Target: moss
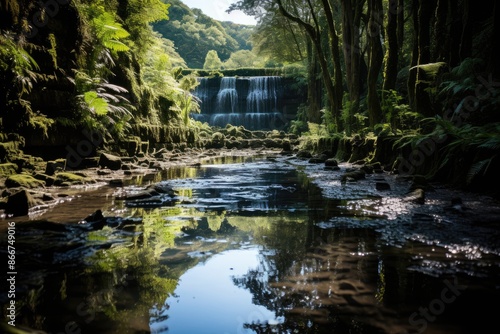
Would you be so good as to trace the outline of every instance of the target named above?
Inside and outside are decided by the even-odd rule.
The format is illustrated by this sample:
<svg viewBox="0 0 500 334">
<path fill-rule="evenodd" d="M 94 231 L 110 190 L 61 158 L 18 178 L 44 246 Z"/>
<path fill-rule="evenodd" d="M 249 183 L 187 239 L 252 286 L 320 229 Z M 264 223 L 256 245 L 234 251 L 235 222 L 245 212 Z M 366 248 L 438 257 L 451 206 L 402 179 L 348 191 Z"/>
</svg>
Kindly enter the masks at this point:
<svg viewBox="0 0 500 334">
<path fill-rule="evenodd" d="M 0 145 L 0 160 L 4 161 L 11 161 L 12 157 L 14 156 L 18 156 L 20 153 L 19 147 L 21 143 L 17 141 L 9 141 L 7 142 L 1 142 Z"/>
<path fill-rule="evenodd" d="M 88 177 L 78 174 L 67 172 L 60 172 L 55 174 L 55 185 L 61 185 L 64 183 L 69 185 L 82 184 L 92 182 L 92 179 Z"/>
<path fill-rule="evenodd" d="M 18 168 L 17 164 L 11 163 L 2 163 L 4 164 L 0 164 L 0 177 L 7 177 L 11 175 L 13 175 L 17 173 L 17 168 Z"/>
<path fill-rule="evenodd" d="M 432 63 L 420 65 L 416 67 L 420 69 L 425 73 L 426 78 L 430 80 L 434 80 L 437 76 L 447 69 L 447 63 L 443 62 L 435 62 L 437 63 Z"/>
<path fill-rule="evenodd" d="M 9 188 L 19 187 L 30 188 L 43 187 L 45 186 L 45 182 L 36 179 L 32 176 L 27 174 L 16 174 L 8 177 L 5 182 L 5 186 Z"/>
</svg>

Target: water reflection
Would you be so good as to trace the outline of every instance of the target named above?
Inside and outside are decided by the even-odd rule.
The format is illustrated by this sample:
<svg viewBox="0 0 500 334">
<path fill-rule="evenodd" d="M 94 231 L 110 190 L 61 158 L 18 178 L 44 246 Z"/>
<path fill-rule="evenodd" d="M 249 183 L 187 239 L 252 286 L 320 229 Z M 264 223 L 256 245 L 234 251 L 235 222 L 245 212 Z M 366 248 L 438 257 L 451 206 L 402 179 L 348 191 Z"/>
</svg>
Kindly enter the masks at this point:
<svg viewBox="0 0 500 334">
<path fill-rule="evenodd" d="M 284 159 L 268 160 L 256 159 L 222 165 L 214 164 L 169 171 L 167 175 L 147 178 L 112 191 L 121 196 L 92 194 L 104 209 L 107 218 L 104 228 L 93 229 L 75 224 L 56 224 L 45 221 L 19 223 L 16 242 L 18 272 L 17 289 L 18 323 L 55 333 L 64 332 L 68 327 L 80 329 L 82 333 L 251 333 L 416 333 L 422 331 L 422 316 L 414 313 L 440 298 L 449 281 L 466 287 L 447 309 L 425 323 L 427 330 L 438 333 L 467 333 L 494 324 L 496 309 L 487 306 L 486 300 L 500 297 L 498 286 L 499 277 L 498 232 L 483 228 L 471 229 L 448 220 L 442 213 L 420 212 L 391 193 L 384 197 L 375 197 L 367 185 L 353 185 L 355 196 L 349 196 L 347 187 L 339 198 L 323 199 L 322 192 L 306 174 Z M 168 205 L 131 205 L 123 194 L 138 193 L 154 182 L 166 182 L 176 192 Z M 6 305 L 7 297 L 2 293 L 1 305 Z"/>
</svg>

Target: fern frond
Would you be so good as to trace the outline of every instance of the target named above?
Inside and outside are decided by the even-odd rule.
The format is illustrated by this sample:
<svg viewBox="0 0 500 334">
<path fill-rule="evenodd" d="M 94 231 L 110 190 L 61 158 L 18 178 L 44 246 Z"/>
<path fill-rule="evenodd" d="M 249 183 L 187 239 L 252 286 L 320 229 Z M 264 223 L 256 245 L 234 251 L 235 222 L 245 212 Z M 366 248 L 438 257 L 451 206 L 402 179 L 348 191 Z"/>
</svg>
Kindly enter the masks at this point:
<svg viewBox="0 0 500 334">
<path fill-rule="evenodd" d="M 496 156 L 486 159 L 482 160 L 472 165 L 467 174 L 466 181 L 467 184 L 469 185 L 476 177 L 482 173 L 482 175 L 485 175 L 491 163 Z"/>
</svg>

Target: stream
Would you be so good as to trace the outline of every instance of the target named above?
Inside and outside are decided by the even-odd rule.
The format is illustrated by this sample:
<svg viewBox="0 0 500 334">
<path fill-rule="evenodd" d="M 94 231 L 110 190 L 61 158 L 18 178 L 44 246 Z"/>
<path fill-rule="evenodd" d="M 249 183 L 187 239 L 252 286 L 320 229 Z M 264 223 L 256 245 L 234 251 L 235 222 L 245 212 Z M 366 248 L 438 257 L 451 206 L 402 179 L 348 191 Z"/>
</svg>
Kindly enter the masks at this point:
<svg viewBox="0 0 500 334">
<path fill-rule="evenodd" d="M 485 196 L 467 193 L 435 185 L 426 194 L 425 205 L 406 200 L 409 184 L 407 179 L 386 173 L 371 174 L 355 182 L 342 182 L 340 177 L 351 165 L 342 163 L 338 171 L 326 170 L 323 165 L 309 163 L 291 156 L 274 156 L 238 158 L 209 162 L 200 166 L 172 168 L 157 174 L 132 178 L 118 185 L 101 185 L 78 189 L 56 206 L 37 213 L 29 218 L 3 219 L 1 252 L 5 262 L 7 250 L 7 223 L 15 224 L 15 283 L 16 327 L 24 326 L 48 333 L 452 333 L 486 333 L 497 327 L 500 293 L 500 231 L 495 217 L 483 220 L 484 210 L 498 213 L 499 203 Z M 0 300 L 5 320 L 11 299 L 3 288 Z M 100 209 L 105 218 L 94 221 L 85 217 Z M 463 206 L 452 206 L 450 200 L 456 197 L 463 199 Z M 153 186 L 157 190 L 152 197 L 141 195 Z M 376 183 L 388 184 L 391 190 L 377 190 Z"/>
</svg>

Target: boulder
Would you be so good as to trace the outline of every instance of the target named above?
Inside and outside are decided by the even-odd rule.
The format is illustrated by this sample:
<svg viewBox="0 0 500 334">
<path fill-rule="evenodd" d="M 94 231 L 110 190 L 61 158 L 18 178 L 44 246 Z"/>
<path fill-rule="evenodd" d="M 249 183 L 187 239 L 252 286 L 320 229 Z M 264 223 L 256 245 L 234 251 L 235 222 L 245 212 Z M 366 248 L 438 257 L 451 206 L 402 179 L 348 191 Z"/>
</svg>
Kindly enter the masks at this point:
<svg viewBox="0 0 500 334">
<path fill-rule="evenodd" d="M 25 189 L 20 190 L 20 191 L 8 196 L 7 202 L 5 206 L 5 213 L 9 215 L 17 216 L 21 216 L 28 215 L 30 209 L 38 204 L 31 194 Z"/>
<path fill-rule="evenodd" d="M 334 167 L 338 166 L 338 161 L 336 159 L 330 158 L 325 161 L 325 166 L 328 167 Z"/>
<path fill-rule="evenodd" d="M 120 170 L 122 165 L 122 161 L 120 157 L 111 154 L 105 153 L 101 153 L 98 164 L 100 168 L 107 168 L 113 170 Z"/>
<path fill-rule="evenodd" d="M 16 174 L 8 177 L 5 181 L 5 186 L 9 188 L 23 187 L 24 188 L 32 188 L 43 187 L 45 186 L 45 182 L 34 178 L 33 176 L 26 174 Z"/>
</svg>

